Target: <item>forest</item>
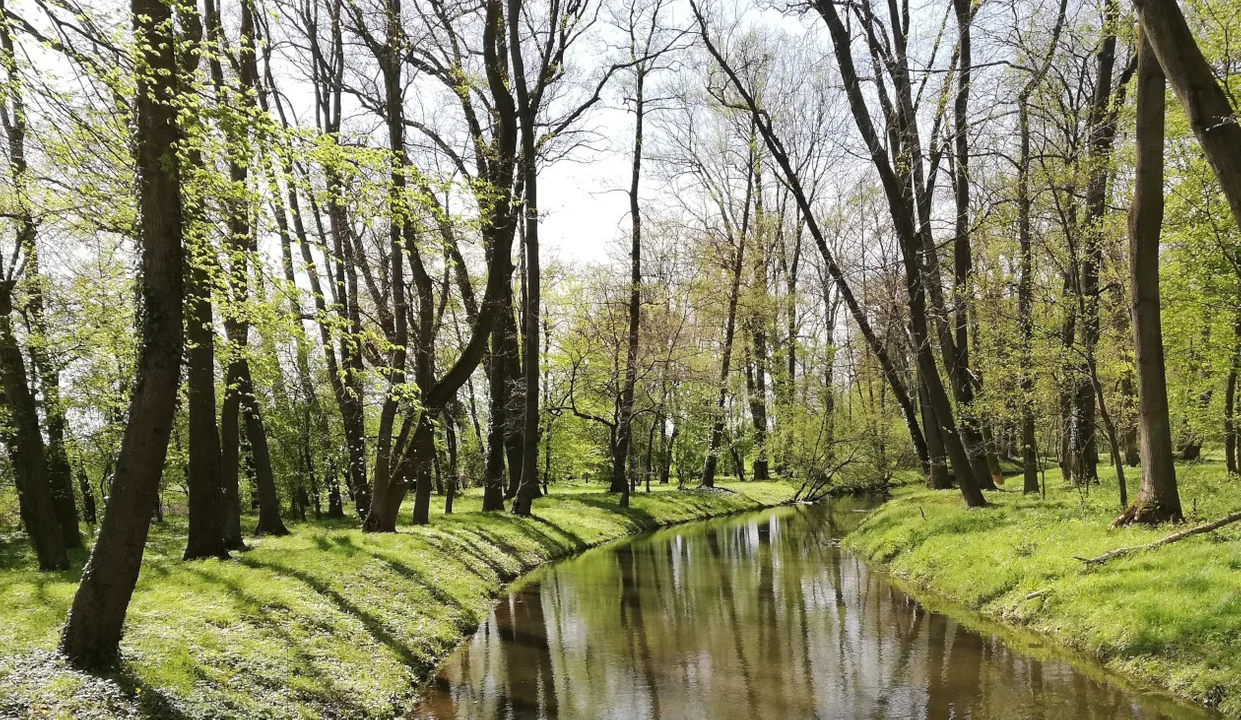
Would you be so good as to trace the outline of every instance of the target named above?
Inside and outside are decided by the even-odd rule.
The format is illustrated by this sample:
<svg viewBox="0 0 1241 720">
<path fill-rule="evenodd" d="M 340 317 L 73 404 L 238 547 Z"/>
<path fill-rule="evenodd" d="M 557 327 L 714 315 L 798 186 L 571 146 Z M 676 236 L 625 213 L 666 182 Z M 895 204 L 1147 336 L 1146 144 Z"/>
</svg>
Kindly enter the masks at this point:
<svg viewBox="0 0 1241 720">
<path fill-rule="evenodd" d="M 961 593 L 998 557 L 969 555 L 992 542 L 1050 549 L 1058 526 L 1079 521 L 1088 541 L 1054 547 L 1072 574 L 1139 551 L 1127 546 L 1208 535 L 1203 569 L 1221 567 L 1237 543 L 1241 517 L 1241 6 L 1228 0 L 0 0 L 0 714 L 50 705 L 72 715 L 82 707 L 50 699 L 28 667 L 49 663 L 75 679 L 66 696 L 108 677 L 148 715 L 390 715 L 486 615 L 489 599 L 520 571 L 598 543 L 656 525 L 861 492 L 894 493 L 883 522 L 905 523 L 904 535 L 877 520 L 857 532 L 856 552 L 883 565 L 905 545 L 1008 523 L 1010 537 L 983 536 L 964 556 L 975 562 Z M 267 644 L 250 648 L 256 658 L 301 641 L 271 639 L 272 615 L 327 598 L 359 622 L 401 669 L 385 681 L 358 657 L 340 691 L 290 687 L 256 669 L 262 688 L 232 687 L 215 675 L 233 660 L 203 660 L 231 642 L 202 639 L 240 612 Z M 1234 559 L 1200 590 L 1214 602 L 1209 644 L 1234 668 L 1239 612 Z M 1241 684 L 1189 671 L 1178 694 L 1210 705 L 1241 708 Z M 1011 593 L 1042 604 L 1052 572 L 963 600 L 974 608 Z M 254 588 L 280 572 L 300 587 L 278 603 Z M 418 586 L 414 601 L 370 573 L 378 562 Z M 934 579 L 954 546 L 907 570 L 918 584 Z M 411 603 L 445 626 L 429 630 L 396 618 Z M 156 638 L 188 611 L 176 650 L 155 650 Z M 338 654 L 351 629 L 318 628 Z M 235 609 L 188 609 L 222 592 Z M 445 580 L 437 559 L 459 556 L 464 569 Z"/>
</svg>

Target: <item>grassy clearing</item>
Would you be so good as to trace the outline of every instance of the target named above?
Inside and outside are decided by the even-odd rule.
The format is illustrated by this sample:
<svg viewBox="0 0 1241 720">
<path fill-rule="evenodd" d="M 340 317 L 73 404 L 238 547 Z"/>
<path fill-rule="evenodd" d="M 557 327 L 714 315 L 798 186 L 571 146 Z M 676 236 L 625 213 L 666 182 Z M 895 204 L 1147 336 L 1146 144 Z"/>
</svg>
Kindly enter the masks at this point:
<svg viewBox="0 0 1241 720">
<path fill-rule="evenodd" d="M 408 705 L 437 662 L 480 622 L 505 582 L 541 563 L 648 528 L 778 504 L 790 498 L 795 488 L 783 482 L 721 483 L 736 492 L 677 492 L 667 487 L 633 496 L 631 509 L 619 510 L 616 497 L 585 487 L 564 486 L 536 504 L 536 519 L 519 519 L 505 513 L 479 513 L 480 497 L 469 493 L 459 499 L 455 515 L 435 517 L 426 527 L 403 526 L 397 534 L 363 535 L 353 521 L 292 523 L 290 537 L 252 540 L 252 549 L 230 561 L 180 562 L 185 529 L 179 517 L 155 526 L 128 618 L 122 665 L 105 678 L 71 672 L 51 653 L 85 558 L 80 554 L 69 571 L 51 574 L 36 573 L 34 557 L 23 537 L 0 541 L 0 717 L 108 717 L 142 715 L 164 717 L 391 717 Z"/>
<path fill-rule="evenodd" d="M 1036 631 L 1137 681 L 1154 684 L 1184 698 L 1216 707 L 1232 718 L 1241 715 L 1241 530 L 1241 523 L 1089 570 L 1073 556 L 1091 557 L 1118 547 L 1145 543 L 1174 532 L 1171 527 L 1108 530 L 1109 522 L 1120 512 L 1114 472 L 1100 466 L 1101 483 L 1086 496 L 1064 483 L 1057 469 L 1047 470 L 1047 500 L 1020 495 L 1020 477 L 1008 482 L 1015 490 L 989 493 L 990 508 L 967 512 L 957 492 L 902 488 L 845 540 L 848 547 L 871 561 L 882 565 L 910 585 L 1009 625 Z M 1241 507 L 1241 481 L 1226 477 L 1222 464 L 1208 462 L 1178 467 L 1182 501 L 1192 523 L 1209 521 Z M 1129 471 L 1129 497 L 1137 494 L 1136 471 Z"/>
</svg>

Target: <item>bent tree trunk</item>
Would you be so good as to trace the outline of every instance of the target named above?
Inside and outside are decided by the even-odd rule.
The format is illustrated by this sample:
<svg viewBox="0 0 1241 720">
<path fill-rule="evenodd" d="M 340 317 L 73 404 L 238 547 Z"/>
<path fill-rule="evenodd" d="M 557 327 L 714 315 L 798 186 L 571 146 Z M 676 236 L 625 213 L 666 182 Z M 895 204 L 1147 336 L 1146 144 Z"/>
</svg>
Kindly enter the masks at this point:
<svg viewBox="0 0 1241 720">
<path fill-rule="evenodd" d="M 137 161 L 141 270 L 139 277 L 141 332 L 142 340 L 126 426 L 119 453 L 108 506 L 73 600 L 60 641 L 60 650 L 78 667 L 96 666 L 115 657 L 126 612 L 139 572 L 174 419 L 182 352 L 183 259 L 175 97 L 177 78 L 170 6 L 159 0 L 131 0 L 131 10 L 137 43 L 148 70 L 138 72 L 135 105 L 135 141 Z"/>
<path fill-rule="evenodd" d="M 1241 130 L 1227 97 L 1217 82 L 1190 30 L 1176 0 L 1135 0 L 1134 4 L 1140 13 L 1144 30 L 1167 80 L 1171 85 L 1209 162 L 1219 181 L 1235 221 L 1241 226 Z"/>
<path fill-rule="evenodd" d="M 869 349 L 879 362 L 883 375 L 898 403 L 924 472 L 930 473 L 931 463 L 926 439 L 919 424 L 918 415 L 909 390 L 885 345 L 874 332 L 867 316 L 859 304 L 817 221 L 808 196 L 780 138 L 773 130 L 769 118 L 759 106 L 754 96 L 742 83 L 709 36 L 706 21 L 695 3 L 690 1 L 706 47 L 742 98 L 768 150 L 776 161 L 825 264 L 832 281 L 839 289 L 841 297 L 858 327 Z M 842 60 L 852 71 L 852 60 L 850 56 Z"/>
<path fill-rule="evenodd" d="M 1163 211 L 1163 156 L 1165 112 L 1165 79 L 1148 37 L 1149 18 L 1143 17 L 1140 29 L 1141 39 L 1137 88 L 1135 192 L 1129 215 L 1131 310 L 1134 336 L 1140 424 L 1141 489 L 1137 502 L 1125 512 L 1135 521 L 1151 524 L 1181 520 L 1182 513 L 1174 467 L 1161 330 L 1159 286 L 1159 242 Z"/>
</svg>

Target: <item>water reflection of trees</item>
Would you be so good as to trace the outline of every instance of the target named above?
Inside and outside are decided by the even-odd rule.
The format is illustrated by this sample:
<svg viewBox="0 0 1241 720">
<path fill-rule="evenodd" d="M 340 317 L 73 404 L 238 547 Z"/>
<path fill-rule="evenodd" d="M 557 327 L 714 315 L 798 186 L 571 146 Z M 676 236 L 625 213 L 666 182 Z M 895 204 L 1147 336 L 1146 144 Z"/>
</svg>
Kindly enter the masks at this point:
<svg viewBox="0 0 1241 720">
<path fill-rule="evenodd" d="M 825 507 L 785 509 L 751 519 L 670 532 L 589 555 L 554 569 L 500 603 L 468 648 L 448 665 L 419 714 L 425 717 L 860 717 L 1160 717 L 1156 711 L 1139 708 L 1118 691 L 1083 676 L 1061 661 L 1042 662 L 1010 651 L 992 637 L 982 636 L 944 616 L 926 612 L 838 547 L 837 538 L 860 517 L 848 503 Z"/>
</svg>

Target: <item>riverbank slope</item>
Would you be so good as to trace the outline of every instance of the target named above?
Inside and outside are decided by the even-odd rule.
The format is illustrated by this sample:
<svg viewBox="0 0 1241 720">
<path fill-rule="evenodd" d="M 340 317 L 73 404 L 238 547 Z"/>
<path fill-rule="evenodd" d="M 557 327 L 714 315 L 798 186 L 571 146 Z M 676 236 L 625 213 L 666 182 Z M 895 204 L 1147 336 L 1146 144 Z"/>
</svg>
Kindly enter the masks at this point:
<svg viewBox="0 0 1241 720">
<path fill-rule="evenodd" d="M 1215 707 L 1231 718 L 1241 713 L 1241 523 L 1089 569 L 1074 556 L 1093 557 L 1115 548 L 1151 542 L 1175 531 L 1176 527 L 1108 529 L 1120 509 L 1114 471 L 1100 466 L 1101 483 L 1085 493 L 1064 483 L 1058 470 L 1047 469 L 1047 499 L 1020 494 L 1020 477 L 1009 480 L 1010 490 L 988 493 L 989 508 L 967 512 L 958 492 L 903 487 L 846 539 L 845 545 L 871 563 L 887 569 L 907 585 L 971 609 L 1000 623 L 1035 631 L 1134 680 L 1155 685 L 1185 699 Z M 1209 521 L 1241 508 L 1241 482 L 1227 477 L 1221 464 L 1201 463 L 1178 466 L 1182 500 L 1191 524 Z M 1136 469 L 1129 471 L 1129 497 L 1137 497 Z"/>
<path fill-rule="evenodd" d="M 85 558 L 78 552 L 70 571 L 38 574 L 25 538 L 0 538 L 0 717 L 392 717 L 408 704 L 442 657 L 478 625 L 507 581 L 539 565 L 595 545 L 659 526 L 773 506 L 789 500 L 796 487 L 782 482 L 720 483 L 733 492 L 680 492 L 665 486 L 650 494 L 636 493 L 628 510 L 618 508 L 618 497 L 583 488 L 562 488 L 535 504 L 535 518 L 523 519 L 504 513 L 481 513 L 477 496 L 461 496 L 454 516 L 435 516 L 427 527 L 402 526 L 396 534 L 364 535 L 354 520 L 290 523 L 291 536 L 253 540 L 252 549 L 228 561 L 180 562 L 185 527 L 175 518 L 154 527 L 122 641 L 123 665 L 106 678 L 71 672 L 52 653 Z"/>
</svg>

